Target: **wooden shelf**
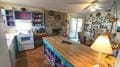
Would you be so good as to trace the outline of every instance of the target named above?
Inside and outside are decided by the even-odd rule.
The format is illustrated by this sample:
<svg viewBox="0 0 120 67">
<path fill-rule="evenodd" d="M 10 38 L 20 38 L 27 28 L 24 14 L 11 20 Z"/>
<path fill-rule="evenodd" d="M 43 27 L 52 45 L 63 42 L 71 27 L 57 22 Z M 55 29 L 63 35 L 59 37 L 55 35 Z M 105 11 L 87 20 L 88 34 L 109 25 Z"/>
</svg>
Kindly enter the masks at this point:
<svg viewBox="0 0 120 67">
<path fill-rule="evenodd" d="M 15 21 L 14 20 L 14 11 L 12 10 L 5 10 L 6 16 L 5 14 L 6 18 L 6 22 L 7 26 L 14 26 Z"/>
<path fill-rule="evenodd" d="M 13 15 L 5 15 L 8 17 L 13 17 Z"/>
<path fill-rule="evenodd" d="M 44 22 L 43 24 L 43 14 L 38 12 L 33 12 L 35 13 L 32 13 L 33 25 L 34 26 L 38 26 L 35 24 L 42 24 L 39 26 L 43 26 Z"/>
</svg>

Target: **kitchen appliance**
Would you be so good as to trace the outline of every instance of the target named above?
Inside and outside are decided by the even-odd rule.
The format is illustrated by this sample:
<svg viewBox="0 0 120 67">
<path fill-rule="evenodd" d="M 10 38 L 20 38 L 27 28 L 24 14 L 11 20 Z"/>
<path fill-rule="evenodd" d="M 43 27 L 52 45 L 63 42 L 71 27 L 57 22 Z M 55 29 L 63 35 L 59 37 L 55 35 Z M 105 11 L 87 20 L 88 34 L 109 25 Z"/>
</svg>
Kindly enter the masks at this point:
<svg viewBox="0 0 120 67">
<path fill-rule="evenodd" d="M 31 34 L 19 34 L 18 36 L 17 34 L 18 46 L 18 50 L 21 51 L 25 50 L 32 49 L 34 48 L 34 44 L 33 35 Z"/>
<path fill-rule="evenodd" d="M 34 42 L 33 37 L 32 26 L 32 22 L 31 24 L 32 20 L 16 20 L 15 22 L 16 26 L 16 30 L 18 34 L 17 36 L 18 44 L 18 50 L 21 51 L 31 49 L 35 48 L 34 47 Z"/>
</svg>

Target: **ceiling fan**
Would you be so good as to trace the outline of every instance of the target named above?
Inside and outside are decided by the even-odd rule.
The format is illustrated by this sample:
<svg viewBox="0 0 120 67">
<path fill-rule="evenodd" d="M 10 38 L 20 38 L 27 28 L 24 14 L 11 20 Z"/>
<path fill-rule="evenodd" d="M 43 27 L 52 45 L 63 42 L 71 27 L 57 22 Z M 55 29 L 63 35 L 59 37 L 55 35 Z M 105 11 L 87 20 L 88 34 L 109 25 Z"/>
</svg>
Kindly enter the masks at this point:
<svg viewBox="0 0 120 67">
<path fill-rule="evenodd" d="M 85 1 L 73 2 L 69 2 L 69 4 L 76 5 L 76 4 L 80 4 L 93 3 L 108 3 L 112 1 L 109 0 L 88 0 L 90 1 Z"/>
<path fill-rule="evenodd" d="M 76 5 L 83 4 L 81 5 L 86 4 L 90 4 L 88 6 L 83 9 L 83 10 L 90 9 L 92 11 L 97 10 L 101 10 L 103 8 L 99 8 L 101 7 L 97 4 L 100 3 L 109 3 L 111 1 L 105 1 L 93 0 L 95 1 L 83 2 L 72 2 L 69 4 L 74 5 Z"/>
<path fill-rule="evenodd" d="M 94 0 L 96 1 L 92 1 L 85 9 L 84 7 L 84 10 L 89 9 L 90 9 L 90 11 L 102 10 L 100 9 L 102 9 L 98 4 L 98 0 Z"/>
</svg>

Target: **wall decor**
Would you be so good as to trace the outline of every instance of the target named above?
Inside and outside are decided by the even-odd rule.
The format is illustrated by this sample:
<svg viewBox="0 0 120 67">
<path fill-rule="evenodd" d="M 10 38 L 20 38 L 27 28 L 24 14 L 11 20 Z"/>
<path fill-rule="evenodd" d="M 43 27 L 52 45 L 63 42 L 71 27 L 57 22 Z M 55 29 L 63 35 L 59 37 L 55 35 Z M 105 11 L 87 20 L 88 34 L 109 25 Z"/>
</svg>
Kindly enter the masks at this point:
<svg viewBox="0 0 120 67">
<path fill-rule="evenodd" d="M 61 15 L 57 14 L 54 16 L 55 20 L 61 20 Z"/>
<path fill-rule="evenodd" d="M 97 30 L 101 27 L 98 25 L 93 25 L 93 27 L 96 31 Z"/>
<path fill-rule="evenodd" d="M 90 14 L 90 18 L 91 17 L 94 15 Z"/>
<path fill-rule="evenodd" d="M 101 15 L 101 13 L 99 11 L 97 14 L 96 12 L 96 17 L 100 17 Z"/>
<path fill-rule="evenodd" d="M 108 13 L 106 16 L 107 20 L 108 18 L 110 22 L 115 22 L 119 19 L 114 17 L 116 16 L 111 15 L 111 13 Z"/>
<path fill-rule="evenodd" d="M 117 27 L 117 32 L 120 32 L 120 26 Z"/>
<path fill-rule="evenodd" d="M 104 25 L 100 25 L 100 28 L 104 28 Z"/>
<path fill-rule="evenodd" d="M 54 15 L 54 11 L 50 10 L 48 13 L 49 16 L 53 16 Z"/>
<path fill-rule="evenodd" d="M 103 12 L 95 12 L 97 13 L 93 13 L 87 16 L 86 17 L 87 21 L 86 21 L 85 25 L 88 24 L 90 24 L 84 27 L 87 27 L 83 29 L 91 29 L 90 33 L 92 34 L 93 33 L 98 34 L 102 34 L 107 28 L 110 32 L 111 28 L 111 24 L 113 24 L 108 22 L 110 22 L 108 18 L 107 20 L 106 14 L 107 15 L 107 13 Z M 92 18 L 91 16 L 92 14 Z M 109 12 L 108 14 L 109 15 Z"/>
<path fill-rule="evenodd" d="M 67 22 L 68 18 L 67 20 L 68 14 L 67 13 L 54 11 L 48 10 L 46 10 L 45 13 L 45 21 L 46 31 L 48 34 L 52 34 L 52 29 L 58 29 L 58 28 L 62 29 L 60 33 L 61 34 L 65 33 L 63 34 L 67 33 Z M 50 14 L 51 13 L 53 14 Z"/>
</svg>

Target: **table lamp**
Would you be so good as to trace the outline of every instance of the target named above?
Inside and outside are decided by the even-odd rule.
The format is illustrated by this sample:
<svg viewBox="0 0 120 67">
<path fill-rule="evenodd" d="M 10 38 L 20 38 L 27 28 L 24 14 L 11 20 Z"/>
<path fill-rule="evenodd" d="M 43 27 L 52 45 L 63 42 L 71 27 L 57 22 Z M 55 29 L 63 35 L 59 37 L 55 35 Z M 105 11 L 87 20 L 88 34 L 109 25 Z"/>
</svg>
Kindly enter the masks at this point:
<svg viewBox="0 0 120 67">
<path fill-rule="evenodd" d="M 112 54 L 112 50 L 109 38 L 107 37 L 109 36 L 104 35 L 100 35 L 94 42 L 91 47 L 92 49 L 98 52 L 99 52 L 97 64 L 93 67 L 99 67 L 100 60 L 101 56 L 101 53 L 110 54 Z"/>
</svg>

